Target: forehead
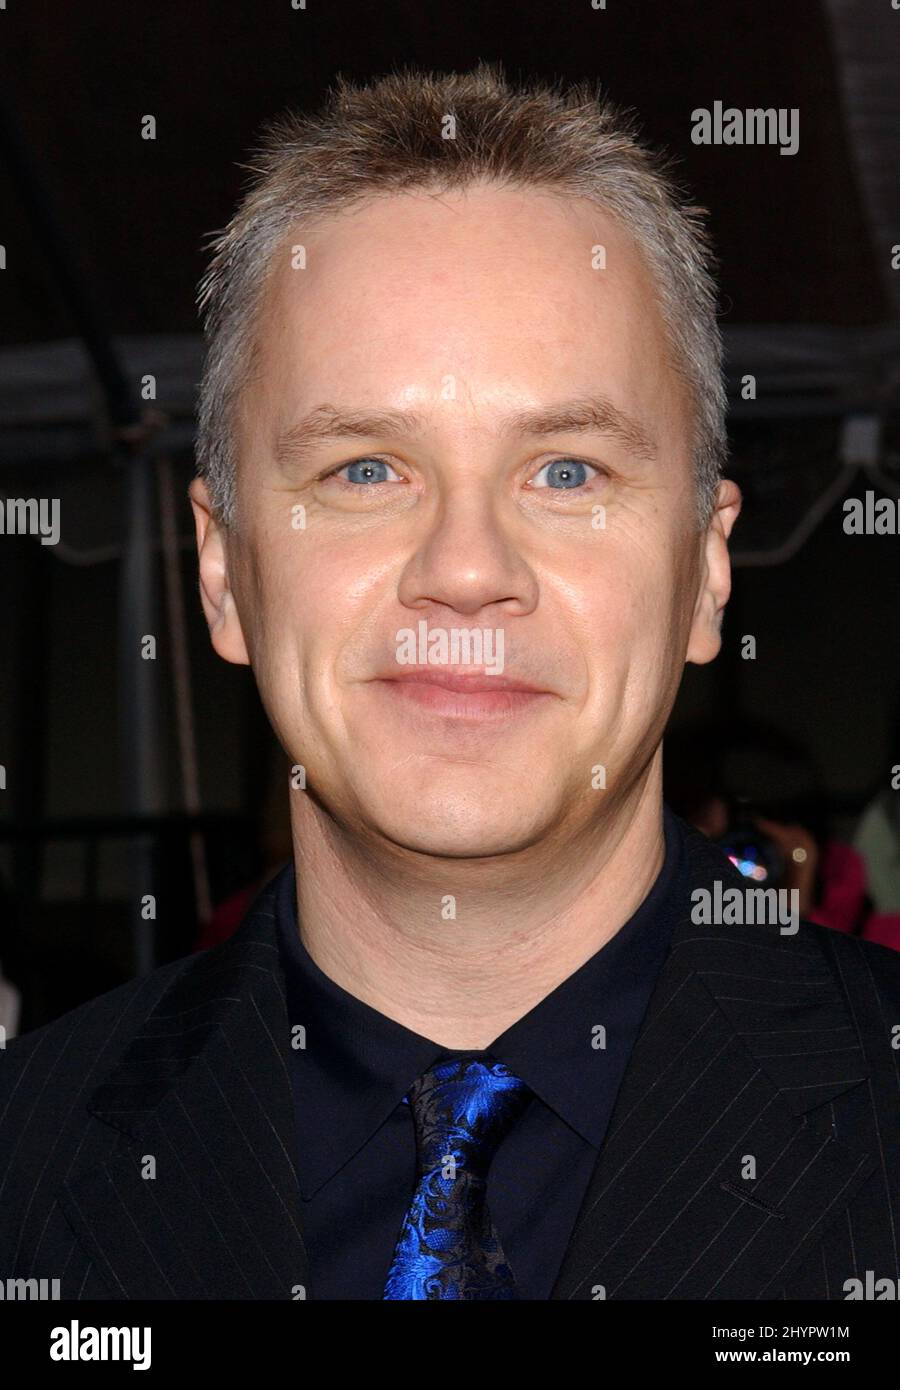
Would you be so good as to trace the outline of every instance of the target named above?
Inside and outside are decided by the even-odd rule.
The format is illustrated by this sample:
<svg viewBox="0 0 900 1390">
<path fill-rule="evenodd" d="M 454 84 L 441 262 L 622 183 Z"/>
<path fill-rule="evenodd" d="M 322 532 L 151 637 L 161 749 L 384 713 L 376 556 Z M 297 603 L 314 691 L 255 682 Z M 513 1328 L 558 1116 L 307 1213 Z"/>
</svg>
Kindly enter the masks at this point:
<svg viewBox="0 0 900 1390">
<path fill-rule="evenodd" d="M 619 398 L 619 404 L 658 415 L 660 407 L 680 394 L 652 277 L 635 242 L 618 219 L 589 200 L 541 190 L 504 188 L 488 184 L 445 193 L 413 192 L 377 196 L 287 236 L 273 258 L 258 324 L 255 377 L 261 406 L 284 421 L 297 409 L 335 398 L 368 405 L 420 405 L 447 380 L 479 406 L 498 409 L 599 388 Z"/>
</svg>

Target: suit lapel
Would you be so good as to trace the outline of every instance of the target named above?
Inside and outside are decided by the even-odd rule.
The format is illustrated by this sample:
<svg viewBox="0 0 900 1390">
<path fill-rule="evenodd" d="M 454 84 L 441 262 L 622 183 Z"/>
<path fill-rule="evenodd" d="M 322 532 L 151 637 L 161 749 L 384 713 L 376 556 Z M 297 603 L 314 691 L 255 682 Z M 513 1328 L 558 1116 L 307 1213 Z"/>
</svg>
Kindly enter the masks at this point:
<svg viewBox="0 0 900 1390">
<path fill-rule="evenodd" d="M 552 1294 L 552 1299 L 750 1299 L 779 1296 L 781 1284 L 876 1166 L 876 1157 L 836 1141 L 821 1106 L 866 1079 L 864 1059 L 840 990 L 821 950 L 771 926 L 699 926 L 692 922 L 689 892 L 621 1087 L 603 1146 Z M 689 890 L 723 880 L 723 886 L 747 886 L 723 855 L 701 835 L 687 831 Z"/>
<path fill-rule="evenodd" d="M 268 885 L 233 938 L 190 961 L 88 1103 L 91 1113 L 118 1131 L 111 1156 L 94 1170 L 63 1187 L 59 1197 L 67 1217 L 114 1296 L 133 1298 L 291 1299 L 305 1296 L 309 1268 L 299 1224 L 299 1195 L 294 1161 L 295 1129 L 288 1066 L 290 1046 L 283 977 L 277 950 L 273 909 L 274 884 Z"/>
</svg>

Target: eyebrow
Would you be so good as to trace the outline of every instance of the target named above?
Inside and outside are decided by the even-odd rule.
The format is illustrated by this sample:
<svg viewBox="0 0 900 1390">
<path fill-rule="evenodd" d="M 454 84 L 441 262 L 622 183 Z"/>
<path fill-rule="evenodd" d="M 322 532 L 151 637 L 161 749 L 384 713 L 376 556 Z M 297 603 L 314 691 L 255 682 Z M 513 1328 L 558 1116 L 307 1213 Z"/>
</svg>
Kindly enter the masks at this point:
<svg viewBox="0 0 900 1390">
<path fill-rule="evenodd" d="M 514 412 L 503 421 L 500 434 L 542 436 L 566 433 L 595 433 L 613 437 L 633 454 L 648 461 L 658 459 L 658 447 L 651 435 L 635 420 L 600 393 L 591 393 L 536 410 L 526 409 Z M 412 435 L 424 432 L 428 425 L 424 416 L 414 411 L 348 409 L 323 403 L 277 437 L 273 452 L 278 463 L 296 465 L 308 458 L 318 443 L 350 437 L 363 438 Z"/>
</svg>

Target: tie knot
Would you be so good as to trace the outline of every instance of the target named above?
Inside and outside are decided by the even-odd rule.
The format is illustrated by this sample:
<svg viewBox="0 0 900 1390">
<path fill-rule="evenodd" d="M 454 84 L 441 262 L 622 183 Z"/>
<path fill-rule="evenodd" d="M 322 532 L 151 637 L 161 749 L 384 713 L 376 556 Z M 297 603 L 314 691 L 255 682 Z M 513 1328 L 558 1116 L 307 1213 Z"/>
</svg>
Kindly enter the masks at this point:
<svg viewBox="0 0 900 1390">
<path fill-rule="evenodd" d="M 406 1098 L 411 1108 L 415 1125 L 419 1175 L 440 1169 L 445 1180 L 452 1184 L 457 1172 L 464 1171 L 473 1177 L 484 1179 L 494 1153 L 506 1133 L 524 1109 L 532 1094 L 529 1088 L 502 1063 L 485 1056 L 481 1058 L 454 1058 L 436 1064 L 417 1079 Z"/>
</svg>

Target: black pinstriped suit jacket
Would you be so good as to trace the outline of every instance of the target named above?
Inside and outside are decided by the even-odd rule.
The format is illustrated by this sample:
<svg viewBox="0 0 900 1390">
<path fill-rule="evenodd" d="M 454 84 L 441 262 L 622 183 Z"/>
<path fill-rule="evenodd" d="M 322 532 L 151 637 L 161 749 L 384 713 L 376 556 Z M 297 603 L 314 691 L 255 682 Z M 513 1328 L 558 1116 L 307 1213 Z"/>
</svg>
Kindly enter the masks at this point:
<svg viewBox="0 0 900 1390">
<path fill-rule="evenodd" d="M 623 1081 L 608 1132 L 551 1297 L 555 1299 L 843 1299 L 848 1278 L 900 1279 L 900 1053 L 891 1043 L 900 1021 L 900 953 L 807 923 L 793 937 L 772 926 L 697 926 L 687 900 Z M 269 888 L 230 941 L 104 995 L 0 1051 L 0 1277 L 60 1278 L 63 1299 L 292 1299 L 308 1284 L 293 1155 L 296 1134 L 287 1064 L 290 1042 Z M 746 885 L 718 848 L 690 828 L 687 835 L 691 889 Z"/>
</svg>

